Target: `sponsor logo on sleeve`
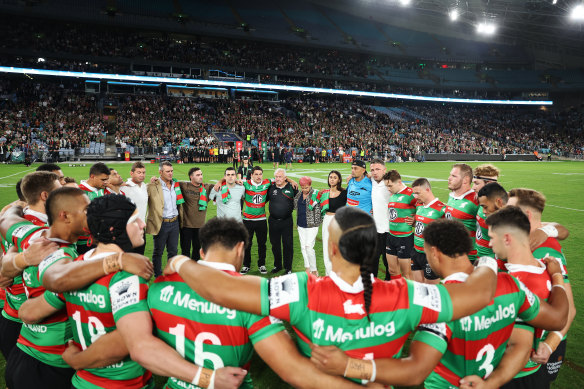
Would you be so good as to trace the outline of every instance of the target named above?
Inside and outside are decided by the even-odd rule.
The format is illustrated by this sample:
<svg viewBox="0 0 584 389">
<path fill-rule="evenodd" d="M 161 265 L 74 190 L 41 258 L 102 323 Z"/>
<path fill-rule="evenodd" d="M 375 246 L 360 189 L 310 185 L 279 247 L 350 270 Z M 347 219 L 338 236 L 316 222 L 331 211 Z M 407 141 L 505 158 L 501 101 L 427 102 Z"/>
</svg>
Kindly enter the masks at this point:
<svg viewBox="0 0 584 389">
<path fill-rule="evenodd" d="M 64 257 L 65 257 L 65 253 L 63 249 L 59 249 L 48 256 L 38 265 L 39 273 L 42 274 L 49 267 L 56 262 Z"/>
<path fill-rule="evenodd" d="M 520 280 L 517 280 L 519 284 L 519 287 L 523 290 L 526 295 L 526 297 L 531 307 L 535 302 L 536 297 L 535 296 Z"/>
<path fill-rule="evenodd" d="M 124 308 L 137 304 L 140 301 L 139 290 L 140 285 L 138 277 L 135 275 L 119 281 L 112 285 L 110 289 L 110 293 L 112 306 L 112 311 L 114 314 L 118 311 Z"/>
<path fill-rule="evenodd" d="M 427 285 L 414 282 L 414 293 L 413 303 L 420 306 L 439 312 L 441 312 L 442 304 L 440 293 L 438 287 L 435 285 Z"/>
<path fill-rule="evenodd" d="M 270 284 L 270 308 L 273 309 L 295 302 L 299 301 L 299 285 L 297 275 L 293 274 L 272 278 Z"/>
</svg>

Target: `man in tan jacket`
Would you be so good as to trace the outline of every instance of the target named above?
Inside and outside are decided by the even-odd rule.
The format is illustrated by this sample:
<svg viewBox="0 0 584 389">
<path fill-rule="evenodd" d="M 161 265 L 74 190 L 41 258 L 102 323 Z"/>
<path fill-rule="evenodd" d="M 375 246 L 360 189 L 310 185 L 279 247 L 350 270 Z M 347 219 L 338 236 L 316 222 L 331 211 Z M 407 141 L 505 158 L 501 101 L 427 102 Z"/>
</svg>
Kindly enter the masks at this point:
<svg viewBox="0 0 584 389">
<path fill-rule="evenodd" d="M 167 249 L 167 258 L 171 258 L 177 254 L 179 234 L 179 210 L 184 202 L 179 183 L 173 179 L 173 167 L 171 163 L 167 161 L 163 161 L 160 165 L 159 172 L 159 178 L 154 179 L 147 185 L 148 199 L 148 216 L 147 220 L 146 233 L 153 235 L 154 246 L 152 259 L 154 267 L 155 277 L 161 275 L 162 271 L 162 258 L 165 248 Z"/>
</svg>

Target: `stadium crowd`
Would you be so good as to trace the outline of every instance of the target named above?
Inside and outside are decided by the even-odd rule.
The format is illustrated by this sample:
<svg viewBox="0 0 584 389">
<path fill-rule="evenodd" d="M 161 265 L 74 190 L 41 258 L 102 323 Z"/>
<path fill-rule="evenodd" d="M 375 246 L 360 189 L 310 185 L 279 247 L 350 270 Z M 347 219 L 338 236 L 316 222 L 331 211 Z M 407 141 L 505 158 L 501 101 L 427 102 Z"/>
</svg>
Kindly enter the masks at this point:
<svg viewBox="0 0 584 389">
<path fill-rule="evenodd" d="M 541 222 L 546 197 L 534 190 L 522 188 L 507 191 L 497 182 L 501 171 L 490 163 L 473 168 L 463 163 L 454 164 L 448 176 L 449 198 L 445 204 L 435 197 L 428 179 L 421 177 L 406 187 L 397 170 L 388 170 L 384 161 L 373 159 L 369 166 L 362 160 L 354 160 L 345 187 L 339 172 L 330 171 L 327 190 L 315 191 L 306 175 L 297 183 L 287 177 L 284 169 L 275 169 L 273 180 L 264 176 L 260 165 L 248 171 L 228 168 L 216 185 L 209 184 L 200 168 L 190 168 L 187 181 L 178 181 L 170 161 L 160 163 L 159 176 L 146 180 L 144 164 L 135 162 L 125 183 L 118 172 L 99 162 L 90 167 L 88 179 L 69 185 L 58 165 L 44 163 L 17 184 L 18 199 L 0 211 L 0 233 L 3 237 L 0 281 L 4 302 L 0 325 L 0 347 L 7 361 L 5 373 L 9 388 L 154 388 L 153 374 L 168 377 L 167 388 L 222 388 L 253 387 L 248 364 L 254 350 L 285 381 L 295 387 L 350 388 L 366 384 L 424 386 L 428 388 L 464 387 L 548 388 L 557 377 L 566 352 L 566 336 L 576 313 L 561 243 L 570 234 L 561 224 Z M 271 239 L 273 259 L 272 278 L 246 275 L 252 265 L 251 251 L 254 234 L 258 245 L 257 270 L 266 275 L 266 240 Z M 292 273 L 294 210 L 305 271 Z M 313 246 L 322 222 L 324 275 L 319 275 Z M 208 202 L 217 202 L 217 217 L 207 220 Z M 154 246 L 152 259 L 143 256 L 148 235 Z M 289 321 L 297 335 L 293 342 L 280 320 Z M 401 356 L 405 342 L 414 333 L 408 356 Z M 163 252 L 167 251 L 167 265 L 163 268 Z M 376 278 L 381 270 L 386 280 Z"/>
<path fill-rule="evenodd" d="M 164 147 L 187 154 L 190 147 L 208 156 L 213 149 L 229 150 L 230 159 L 234 154 L 234 144 L 222 145 L 213 133 L 222 131 L 233 132 L 246 142 L 254 160 L 274 160 L 274 153 L 291 150 L 294 160 L 338 160 L 344 154 L 370 159 L 376 155 L 388 160 L 422 160 L 425 153 L 528 154 L 538 151 L 564 157 L 581 158 L 584 141 L 582 129 L 582 111 L 546 112 L 533 109 L 470 107 L 451 105 L 422 105 L 404 104 L 391 114 L 360 102 L 343 99 L 306 98 L 290 97 L 278 102 L 194 98 L 148 95 L 112 95 L 117 100 L 118 108 L 113 126 L 116 144 L 119 149 L 141 148 L 145 154 L 157 154 Z M 22 83 L 5 79 L 0 84 L 0 142 L 4 158 L 7 152 L 19 150 L 34 154 L 66 148 L 79 150 L 93 142 L 103 142 L 108 128 L 113 127 L 99 115 L 101 95 L 80 92 L 82 85 L 71 83 L 53 84 L 30 81 Z"/>
</svg>

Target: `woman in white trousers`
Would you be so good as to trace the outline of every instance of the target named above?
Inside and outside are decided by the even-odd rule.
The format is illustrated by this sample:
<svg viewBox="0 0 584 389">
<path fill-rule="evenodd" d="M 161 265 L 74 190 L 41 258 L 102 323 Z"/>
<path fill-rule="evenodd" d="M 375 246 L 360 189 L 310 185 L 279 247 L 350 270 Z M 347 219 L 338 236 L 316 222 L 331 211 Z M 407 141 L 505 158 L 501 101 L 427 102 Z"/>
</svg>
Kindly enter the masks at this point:
<svg viewBox="0 0 584 389">
<path fill-rule="evenodd" d="M 318 276 L 318 271 L 316 265 L 316 256 L 314 248 L 315 243 L 321 221 L 321 208 L 319 203 L 311 204 L 311 202 L 314 190 L 311 186 L 312 181 L 309 177 L 305 176 L 300 178 L 299 183 L 301 190 L 295 197 L 294 202 L 294 206 L 297 211 L 297 225 L 301 251 L 304 259 L 304 263 L 306 271 L 314 275 Z"/>
<path fill-rule="evenodd" d="M 326 275 L 330 274 L 332 267 L 328 252 L 328 237 L 329 239 L 328 226 L 334 217 L 336 210 L 346 205 L 347 197 L 346 189 L 341 187 L 342 179 L 340 172 L 334 170 L 329 173 L 328 180 L 329 191 L 328 196 L 329 205 L 323 220 L 322 234 L 323 252 L 323 258 L 325 267 Z"/>
</svg>

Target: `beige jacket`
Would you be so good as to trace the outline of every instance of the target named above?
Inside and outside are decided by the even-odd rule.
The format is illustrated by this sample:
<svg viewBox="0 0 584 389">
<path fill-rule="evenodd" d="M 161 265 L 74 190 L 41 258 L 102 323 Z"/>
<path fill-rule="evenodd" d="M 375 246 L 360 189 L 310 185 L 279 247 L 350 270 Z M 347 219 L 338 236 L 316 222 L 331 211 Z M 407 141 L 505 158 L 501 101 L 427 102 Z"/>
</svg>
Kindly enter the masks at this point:
<svg viewBox="0 0 584 389">
<path fill-rule="evenodd" d="M 164 199 L 161 184 L 161 180 L 157 179 L 154 183 L 147 183 L 148 203 L 148 213 L 146 225 L 146 234 L 156 235 L 159 233 L 162 223 L 162 219 L 164 204 Z M 180 204 L 179 206 L 179 213 L 180 211 Z"/>
</svg>

